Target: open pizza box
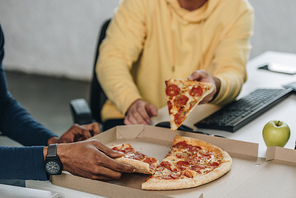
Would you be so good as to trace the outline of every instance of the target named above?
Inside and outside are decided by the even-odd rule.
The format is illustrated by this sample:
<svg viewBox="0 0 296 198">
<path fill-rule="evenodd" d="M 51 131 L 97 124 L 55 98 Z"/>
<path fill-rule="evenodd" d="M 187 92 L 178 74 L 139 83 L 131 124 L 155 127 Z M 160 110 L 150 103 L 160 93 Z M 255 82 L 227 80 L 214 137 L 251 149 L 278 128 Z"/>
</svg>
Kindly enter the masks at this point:
<svg viewBox="0 0 296 198">
<path fill-rule="evenodd" d="M 183 136 L 196 138 L 213 144 L 221 148 L 229 153 L 234 161 L 231 170 L 223 176 L 207 184 L 197 187 L 188 189 L 164 191 L 147 191 L 141 189 L 141 184 L 147 179 L 148 175 L 139 174 L 135 173 L 131 174 L 123 174 L 120 180 L 106 182 L 88 179 L 72 175 L 65 172 L 61 175 L 51 177 L 51 182 L 56 185 L 99 195 L 106 197 L 171 197 L 202 197 L 206 198 L 213 197 L 294 197 L 296 194 L 296 150 L 274 147 L 268 148 L 266 156 L 266 159 L 258 158 L 258 144 L 199 134 L 179 131 L 173 132 L 169 129 L 150 126 L 137 125 L 135 126 L 119 126 L 111 129 L 94 137 L 96 139 L 110 147 L 121 143 L 129 143 L 136 149 L 149 156 L 155 157 L 160 161 L 165 157 L 172 145 L 173 139 L 176 134 Z"/>
</svg>

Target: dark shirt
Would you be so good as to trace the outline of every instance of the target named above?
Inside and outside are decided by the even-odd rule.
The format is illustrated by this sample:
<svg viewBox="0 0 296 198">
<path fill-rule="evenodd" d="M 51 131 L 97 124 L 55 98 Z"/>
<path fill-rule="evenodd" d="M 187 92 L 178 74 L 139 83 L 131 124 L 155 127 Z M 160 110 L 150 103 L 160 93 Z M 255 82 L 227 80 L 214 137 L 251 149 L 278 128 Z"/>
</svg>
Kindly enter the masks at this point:
<svg viewBox="0 0 296 198">
<path fill-rule="evenodd" d="M 56 135 L 54 134 L 32 118 L 28 112 L 11 96 L 7 89 L 6 79 L 2 63 L 4 56 L 4 36 L 0 24 L 0 131 L 6 136 L 16 141 L 25 146 L 26 147 L 8 147 L 0 146 L 0 179 L 12 179 L 35 180 L 47 180 L 47 177 L 43 167 L 44 160 L 43 153 L 43 149 L 49 139 Z"/>
</svg>

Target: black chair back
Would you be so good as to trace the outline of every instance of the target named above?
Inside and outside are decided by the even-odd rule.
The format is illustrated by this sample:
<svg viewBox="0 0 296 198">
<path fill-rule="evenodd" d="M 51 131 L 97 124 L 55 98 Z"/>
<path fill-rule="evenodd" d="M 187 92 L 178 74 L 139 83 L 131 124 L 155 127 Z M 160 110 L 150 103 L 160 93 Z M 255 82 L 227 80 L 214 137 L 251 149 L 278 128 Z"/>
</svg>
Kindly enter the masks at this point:
<svg viewBox="0 0 296 198">
<path fill-rule="evenodd" d="M 104 39 L 106 35 L 106 31 L 111 20 L 112 19 L 109 19 L 105 21 L 102 26 L 99 34 L 96 52 L 94 62 L 93 71 L 93 75 L 91 84 L 90 97 L 90 107 L 92 112 L 92 116 L 97 122 L 102 123 L 101 114 L 101 110 L 104 104 L 107 99 L 107 97 L 104 92 L 98 81 L 95 69 L 96 67 L 97 60 L 99 55 L 99 49 L 100 45 Z"/>
</svg>

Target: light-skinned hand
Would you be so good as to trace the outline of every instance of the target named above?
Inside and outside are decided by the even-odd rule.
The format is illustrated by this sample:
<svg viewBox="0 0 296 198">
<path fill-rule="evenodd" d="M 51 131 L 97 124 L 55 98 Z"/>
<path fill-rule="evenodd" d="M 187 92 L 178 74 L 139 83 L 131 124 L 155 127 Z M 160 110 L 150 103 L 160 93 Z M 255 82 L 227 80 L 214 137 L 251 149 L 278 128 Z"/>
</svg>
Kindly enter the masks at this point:
<svg viewBox="0 0 296 198">
<path fill-rule="evenodd" d="M 124 120 L 124 124 L 129 125 L 136 124 L 140 124 L 149 125 L 151 121 L 151 117 L 157 116 L 158 110 L 156 106 L 149 103 L 143 100 L 139 99 L 140 100 L 136 100 L 129 108 L 126 114 L 126 116 Z"/>
</svg>

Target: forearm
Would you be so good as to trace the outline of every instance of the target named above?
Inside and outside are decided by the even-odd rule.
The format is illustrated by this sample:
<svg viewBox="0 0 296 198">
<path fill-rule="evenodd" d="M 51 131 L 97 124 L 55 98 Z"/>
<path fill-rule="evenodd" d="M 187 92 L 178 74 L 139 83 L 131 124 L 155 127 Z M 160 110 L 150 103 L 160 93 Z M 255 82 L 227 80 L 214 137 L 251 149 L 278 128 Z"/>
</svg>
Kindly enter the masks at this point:
<svg viewBox="0 0 296 198">
<path fill-rule="evenodd" d="M 214 98 L 211 102 L 212 104 L 221 105 L 225 105 L 233 101 L 239 94 L 241 90 L 242 86 L 244 82 L 242 79 L 235 75 L 225 73 L 227 74 L 219 75 L 218 77 L 214 77 L 219 80 L 215 80 L 215 83 L 219 81 L 220 82 L 220 86 L 219 91 L 217 91 Z"/>
<path fill-rule="evenodd" d="M 120 112 L 124 115 L 131 104 L 136 100 L 142 98 L 131 74 L 133 63 L 136 62 L 142 50 L 145 37 L 145 24 L 143 16 L 145 9 L 145 1 L 123 1 L 112 20 L 108 28 L 105 40 L 103 42 L 100 47 L 100 52 L 96 68 L 97 76 L 107 96 Z"/>
<path fill-rule="evenodd" d="M 35 180 L 47 180 L 47 177 L 43 167 L 44 162 L 43 151 L 43 147 L 41 146 L 35 147 L 0 147 L 0 179 L 12 179 Z"/>
<path fill-rule="evenodd" d="M 234 24 L 229 28 L 229 32 L 222 38 L 220 43 L 215 53 L 215 59 L 212 61 L 211 66 L 212 69 L 210 73 L 214 76 L 220 80 L 221 84 L 219 92 L 215 98 L 211 103 L 222 105 L 224 105 L 234 100 L 239 94 L 244 83 L 247 79 L 247 75 L 246 66 L 248 61 L 251 48 L 250 38 L 253 33 L 253 9 L 249 9 L 241 13 Z"/>
<path fill-rule="evenodd" d="M 8 98 L 6 103 L 1 110 L 0 129 L 2 133 L 6 135 L 12 139 L 22 144 L 27 146 L 46 145 L 48 142 L 48 140 L 56 135 L 47 129 L 39 123 L 33 119 L 29 113 L 24 109 L 22 107 L 18 102 L 11 98 Z"/>
</svg>

